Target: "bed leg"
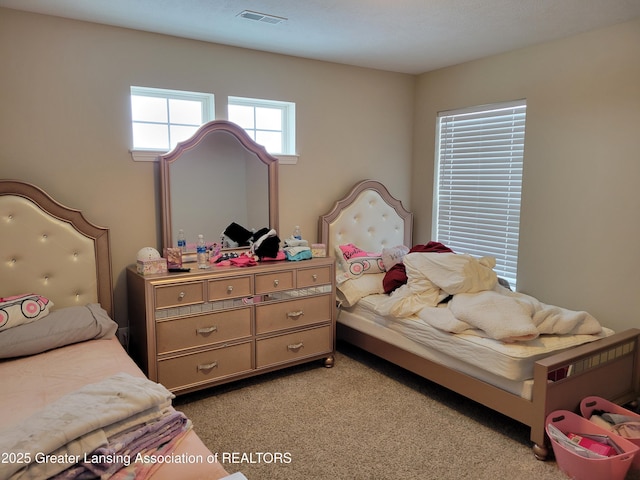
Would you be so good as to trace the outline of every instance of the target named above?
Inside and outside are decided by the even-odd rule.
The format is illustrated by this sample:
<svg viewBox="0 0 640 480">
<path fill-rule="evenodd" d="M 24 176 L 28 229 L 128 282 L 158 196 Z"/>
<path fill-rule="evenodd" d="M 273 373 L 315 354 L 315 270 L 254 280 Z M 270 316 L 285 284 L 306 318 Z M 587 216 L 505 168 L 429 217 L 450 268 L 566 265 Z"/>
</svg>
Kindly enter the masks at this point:
<svg viewBox="0 0 640 480">
<path fill-rule="evenodd" d="M 549 452 L 549 448 L 545 445 L 534 444 L 532 448 L 533 450 L 534 455 L 537 460 L 545 461 L 547 459 Z"/>
<path fill-rule="evenodd" d="M 334 361 L 334 356 L 331 356 L 324 359 L 324 365 L 326 368 L 330 368 L 334 366 L 335 360 Z"/>
</svg>

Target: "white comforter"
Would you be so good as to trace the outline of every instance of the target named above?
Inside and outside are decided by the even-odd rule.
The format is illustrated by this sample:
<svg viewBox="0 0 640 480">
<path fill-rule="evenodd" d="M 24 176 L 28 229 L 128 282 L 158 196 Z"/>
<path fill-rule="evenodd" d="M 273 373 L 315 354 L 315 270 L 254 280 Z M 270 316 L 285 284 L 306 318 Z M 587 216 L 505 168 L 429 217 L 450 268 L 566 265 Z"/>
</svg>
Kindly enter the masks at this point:
<svg viewBox="0 0 640 480">
<path fill-rule="evenodd" d="M 587 312 L 570 310 L 545 304 L 530 296 L 508 290 L 499 285 L 494 271 L 495 261 L 492 257 L 477 258 L 464 254 L 415 252 L 405 256 L 404 260 L 408 281 L 377 307 L 378 313 L 398 317 L 416 315 L 434 327 L 454 333 L 464 333 L 485 336 L 506 342 L 531 340 L 542 334 L 598 334 L 603 330 L 598 321 Z M 448 295 L 453 296 L 446 306 L 437 306 Z"/>
</svg>

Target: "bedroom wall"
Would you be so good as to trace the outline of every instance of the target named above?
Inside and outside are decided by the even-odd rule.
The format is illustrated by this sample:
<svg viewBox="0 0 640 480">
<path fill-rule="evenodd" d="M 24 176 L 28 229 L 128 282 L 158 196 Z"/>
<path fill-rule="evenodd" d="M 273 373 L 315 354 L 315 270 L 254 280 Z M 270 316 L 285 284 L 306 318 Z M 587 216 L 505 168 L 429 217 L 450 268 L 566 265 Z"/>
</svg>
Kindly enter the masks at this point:
<svg viewBox="0 0 640 480">
<path fill-rule="evenodd" d="M 640 305 L 640 252 L 638 245 L 640 226 L 637 213 L 640 209 L 640 160 L 640 24 L 638 20 L 549 43 L 424 74 L 419 77 L 417 89 L 412 197 L 411 201 L 416 217 L 416 240 L 424 242 L 430 239 L 436 115 L 437 111 L 523 98 L 527 98 L 527 112 L 518 275 L 519 289 L 549 303 L 591 312 L 604 324 L 618 330 L 638 326 Z"/>
<path fill-rule="evenodd" d="M 88 219 L 111 230 L 117 321 L 123 326 L 127 323 L 125 269 L 134 259 L 141 246 L 160 246 L 158 206 L 158 169 L 155 163 L 133 162 L 128 151 L 131 145 L 129 94 L 130 85 L 210 92 L 216 94 L 216 110 L 223 113 L 227 95 L 295 101 L 297 114 L 298 165 L 280 165 L 280 230 L 283 237 L 289 235 L 295 225 L 300 225 L 306 238 L 315 240 L 318 215 L 324 213 L 358 181 L 367 177 L 381 180 L 409 206 L 414 90 L 416 78 L 412 76 L 320 62 L 26 13 L 0 8 L 0 57 L 2 61 L 0 123 L 0 176 L 32 182 L 66 205 L 83 210 Z"/>
</svg>

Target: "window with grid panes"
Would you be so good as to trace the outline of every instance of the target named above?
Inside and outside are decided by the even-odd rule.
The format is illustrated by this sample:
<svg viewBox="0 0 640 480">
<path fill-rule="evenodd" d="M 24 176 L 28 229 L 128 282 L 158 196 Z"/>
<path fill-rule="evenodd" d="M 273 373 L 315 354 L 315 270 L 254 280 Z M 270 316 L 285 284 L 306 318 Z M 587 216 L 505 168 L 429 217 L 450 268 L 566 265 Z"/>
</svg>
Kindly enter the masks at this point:
<svg viewBox="0 0 640 480">
<path fill-rule="evenodd" d="M 262 145 L 272 154 L 284 154 L 291 155 L 295 154 L 295 104 L 291 102 L 274 101 L 268 100 L 237 97 L 228 97 L 228 119 L 242 127 L 254 141 Z"/>
<path fill-rule="evenodd" d="M 178 142 L 188 139 L 195 133 L 200 126 L 214 119 L 214 98 L 212 94 L 141 87 L 131 87 L 131 100 L 133 143 L 133 150 L 148 150 L 166 152 L 174 148 Z"/>
</svg>

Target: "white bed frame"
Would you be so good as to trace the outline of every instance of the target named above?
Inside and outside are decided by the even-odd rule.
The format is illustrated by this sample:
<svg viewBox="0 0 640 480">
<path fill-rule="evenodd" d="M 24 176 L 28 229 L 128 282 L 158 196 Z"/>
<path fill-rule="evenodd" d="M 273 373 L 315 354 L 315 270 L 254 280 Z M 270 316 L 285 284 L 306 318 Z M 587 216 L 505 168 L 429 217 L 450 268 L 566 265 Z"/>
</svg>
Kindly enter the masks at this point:
<svg viewBox="0 0 640 480">
<path fill-rule="evenodd" d="M 528 400 L 441 364 L 432 361 L 341 323 L 338 316 L 337 337 L 501 413 L 530 427 L 534 454 L 540 460 L 546 459 L 550 450 L 545 431 L 546 416 L 552 411 L 561 409 L 577 411 L 581 400 L 591 394 L 620 404 L 636 401 L 640 395 L 640 329 L 631 329 L 538 361 L 534 365 L 534 381 L 532 399 Z M 319 241 L 325 244 L 329 255 L 333 255 L 335 246 L 350 242 L 367 251 L 379 251 L 383 248 L 402 244 L 412 247 L 412 214 L 378 181 L 366 180 L 355 185 L 345 197 L 337 202 L 331 210 L 319 219 Z M 572 372 L 570 376 L 562 375 L 570 367 Z M 549 378 L 560 378 L 549 382 Z"/>
</svg>

